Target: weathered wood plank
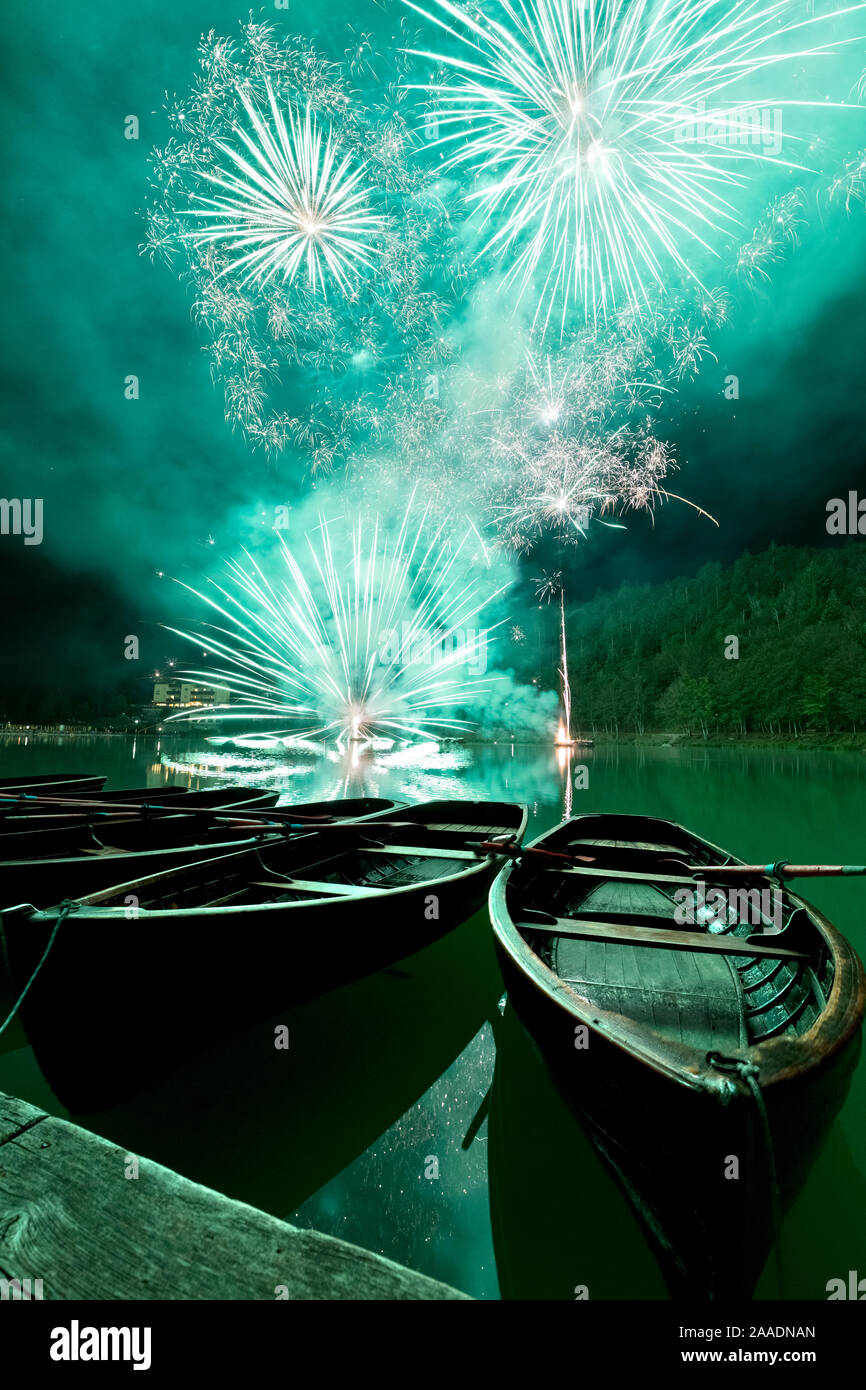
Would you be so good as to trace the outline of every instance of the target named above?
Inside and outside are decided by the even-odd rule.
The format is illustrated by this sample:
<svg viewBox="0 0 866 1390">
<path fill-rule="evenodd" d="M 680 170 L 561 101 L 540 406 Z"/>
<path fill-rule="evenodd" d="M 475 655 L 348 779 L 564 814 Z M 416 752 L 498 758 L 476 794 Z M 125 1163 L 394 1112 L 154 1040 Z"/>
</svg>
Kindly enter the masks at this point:
<svg viewBox="0 0 866 1390">
<path fill-rule="evenodd" d="M 290 1299 L 366 1300 L 373 1299 L 447 1300 L 467 1297 L 445 1285 L 343 1241 L 315 1232 L 302 1230 L 188 1180 L 152 1161 L 138 1158 L 138 1177 L 126 1176 L 135 1169 L 127 1152 L 67 1121 L 48 1116 L 31 1105 L 0 1093 L 0 1279 L 42 1280 L 45 1299 L 104 1299 L 275 1300 L 285 1288 Z"/>
<path fill-rule="evenodd" d="M 626 944 L 709 954 L 715 953 L 750 958 L 767 957 L 772 959 L 807 961 L 811 957 L 806 953 L 791 950 L 784 946 L 772 946 L 752 941 L 748 938 L 727 934 L 712 935 L 694 930 L 653 928 L 632 924 L 557 918 L 550 916 L 548 923 L 517 920 L 515 924 L 520 932 L 537 932 L 565 938 L 595 939 Z M 773 933 L 766 933 L 768 940 Z"/>
</svg>

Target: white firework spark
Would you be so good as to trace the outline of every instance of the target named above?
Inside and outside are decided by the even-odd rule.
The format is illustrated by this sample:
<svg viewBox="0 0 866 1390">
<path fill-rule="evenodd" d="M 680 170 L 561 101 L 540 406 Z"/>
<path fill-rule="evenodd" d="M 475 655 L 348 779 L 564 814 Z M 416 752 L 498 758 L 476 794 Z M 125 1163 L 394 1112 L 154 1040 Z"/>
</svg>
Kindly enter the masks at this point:
<svg viewBox="0 0 866 1390">
<path fill-rule="evenodd" d="M 518 457 L 519 467 L 513 470 L 513 483 L 506 493 L 506 501 L 497 508 L 500 529 L 514 549 L 526 550 L 544 533 L 557 535 L 566 542 L 584 538 L 592 517 L 616 500 L 606 485 L 618 444 L 616 435 L 605 441 L 587 442 L 554 434 L 534 456 Z M 521 445 L 515 444 L 512 450 L 519 450 Z"/>
<path fill-rule="evenodd" d="M 846 211 L 850 212 L 853 206 L 858 203 L 866 205 L 866 148 L 857 153 L 848 160 L 830 183 L 828 193 L 830 198 L 844 201 Z"/>
<path fill-rule="evenodd" d="M 396 535 L 390 540 L 378 518 L 368 529 L 358 519 L 349 533 L 336 522 L 323 522 L 307 540 L 307 554 L 295 555 L 278 531 L 280 579 L 272 581 L 253 557 L 227 563 L 231 586 L 214 584 L 215 598 L 184 585 L 226 621 L 194 631 L 170 630 L 214 654 L 224 665 L 187 674 L 231 691 L 232 703 L 184 717 L 239 721 L 289 721 L 288 729 L 271 731 L 335 742 L 339 747 L 381 736 L 405 740 L 452 735 L 471 727 L 471 722 L 447 712 L 479 701 L 495 678 L 472 676 L 486 652 L 493 628 L 466 630 L 504 589 L 491 590 L 483 564 L 472 566 L 473 529 L 454 545 L 439 530 L 429 535 L 424 516 L 413 522 L 411 501 Z"/>
<path fill-rule="evenodd" d="M 747 282 L 754 284 L 758 279 L 769 280 L 768 266 L 779 261 L 798 244 L 798 232 L 805 220 L 802 215 L 804 204 L 803 190 L 796 188 L 774 199 L 765 211 L 751 238 L 738 249 L 736 267 L 738 275 Z"/>
<path fill-rule="evenodd" d="M 203 222 L 187 235 L 197 246 L 221 245 L 233 255 L 229 268 L 240 284 L 291 283 L 302 270 L 311 289 L 326 289 L 330 279 L 348 294 L 359 274 L 374 267 L 377 252 L 371 238 L 384 227 L 382 220 L 372 209 L 368 192 L 362 181 L 366 165 L 354 167 L 348 155 L 342 158 L 333 139 L 319 128 L 308 106 L 302 119 L 290 109 L 284 116 L 268 82 L 269 122 L 245 90 L 237 91 L 252 128 L 252 135 L 236 124 L 234 132 L 246 154 L 222 141 L 215 142 L 227 161 L 226 169 L 203 175 L 219 191 L 213 198 L 198 197 L 196 206 L 185 211 Z"/>
<path fill-rule="evenodd" d="M 493 0 L 489 10 L 437 0 L 428 9 L 403 1 L 461 44 L 459 49 L 417 54 L 438 64 L 446 76 L 424 84 L 446 155 L 445 167 L 471 170 L 478 184 L 467 197 L 478 211 L 487 239 L 484 251 L 509 258 L 504 281 L 537 298 L 534 322 L 547 325 L 558 306 L 562 328 L 573 305 L 591 319 L 609 319 L 621 305 L 647 306 L 653 287 L 668 288 L 671 270 L 700 285 L 694 262 L 704 253 L 716 253 L 719 235 L 736 227 L 740 218 L 733 196 L 757 168 L 792 162 L 753 137 L 757 109 L 814 105 L 754 90 L 754 75 L 834 50 L 849 38 L 815 44 L 815 28 L 834 16 L 804 17 L 798 0 L 549 0 Z M 789 37 L 804 29 L 810 42 L 801 52 L 784 51 Z"/>
<path fill-rule="evenodd" d="M 561 592 L 563 585 L 563 576 L 561 570 L 550 572 L 545 572 L 540 576 L 536 577 L 533 582 L 536 586 L 536 597 L 549 603 L 552 598 Z"/>
<path fill-rule="evenodd" d="M 437 187 L 438 174 L 416 158 L 417 140 L 410 126 L 408 91 L 401 80 L 410 61 L 405 25 L 400 48 L 370 51 L 368 35 L 358 35 L 354 77 L 347 65 L 324 58 L 311 43 L 251 20 L 240 24 L 236 41 L 211 33 L 202 37 L 198 69 L 189 89 L 179 97 L 167 93 L 165 110 L 175 133 L 152 153 L 145 253 L 168 264 L 193 290 L 195 316 L 207 338 L 220 339 L 217 353 L 208 345 L 214 377 L 224 392 L 227 420 L 274 467 L 282 454 L 296 455 L 314 474 L 344 465 L 354 450 L 350 417 L 366 391 L 409 363 L 441 361 L 448 312 L 464 290 L 465 268 L 455 225 Z M 315 133 L 320 137 L 318 179 L 331 156 L 329 189 L 345 163 L 339 214 L 356 194 L 364 198 L 348 208 L 347 229 L 332 219 L 324 229 L 310 225 L 306 165 L 315 166 Z M 284 416 L 284 395 L 313 401 L 339 381 L 335 411 L 318 410 L 317 438 L 305 441 Z M 245 260 L 272 237 L 276 257 L 285 235 L 285 262 L 269 279 L 265 253 L 258 266 Z M 245 353 L 232 354 L 227 328 L 251 343 L 268 370 L 258 370 Z M 271 101 L 282 114 L 289 151 L 284 154 Z M 249 107 L 267 135 L 260 138 Z"/>
<path fill-rule="evenodd" d="M 718 360 L 710 348 L 703 330 L 692 328 L 686 324 L 673 324 L 667 334 L 667 342 L 674 364 L 674 374 L 678 380 L 697 375 L 702 361 L 705 356 Z"/>
</svg>

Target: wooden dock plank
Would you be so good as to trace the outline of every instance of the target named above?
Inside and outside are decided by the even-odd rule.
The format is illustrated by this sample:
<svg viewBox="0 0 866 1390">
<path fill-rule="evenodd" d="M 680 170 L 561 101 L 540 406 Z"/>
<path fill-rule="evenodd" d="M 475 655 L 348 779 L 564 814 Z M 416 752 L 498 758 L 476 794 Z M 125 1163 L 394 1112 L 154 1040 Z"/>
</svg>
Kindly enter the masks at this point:
<svg viewBox="0 0 866 1390">
<path fill-rule="evenodd" d="M 191 1181 L 150 1160 L 138 1158 L 138 1178 L 125 1176 L 133 1167 L 127 1152 L 67 1121 L 51 1117 L 27 1103 L 0 1093 L 0 1279 L 42 1280 L 45 1300 L 83 1299 L 272 1300 L 287 1296 L 295 1300 L 454 1300 L 468 1297 L 447 1286 L 331 1236 L 297 1228 Z"/>
</svg>

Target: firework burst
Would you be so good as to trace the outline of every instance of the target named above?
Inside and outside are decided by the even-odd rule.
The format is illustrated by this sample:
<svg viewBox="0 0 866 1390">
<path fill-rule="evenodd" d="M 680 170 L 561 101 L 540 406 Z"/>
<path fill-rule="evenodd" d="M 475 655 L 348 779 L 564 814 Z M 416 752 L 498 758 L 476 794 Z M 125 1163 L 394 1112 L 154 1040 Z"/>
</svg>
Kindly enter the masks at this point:
<svg viewBox="0 0 866 1390">
<path fill-rule="evenodd" d="M 512 483 L 506 494 L 507 500 L 497 508 L 499 528 L 515 550 L 528 550 L 542 534 L 552 534 L 567 542 L 574 542 L 585 536 L 592 517 L 617 500 L 605 483 L 612 472 L 621 442 L 621 432 L 607 439 L 591 442 L 554 435 L 537 452 L 510 460 Z M 499 446 L 519 452 L 521 446 L 517 443 Z"/>
<path fill-rule="evenodd" d="M 487 239 L 484 251 L 509 259 L 504 281 L 537 299 L 534 321 L 546 326 L 558 309 L 561 329 L 572 306 L 594 319 L 609 319 L 622 304 L 646 308 L 653 288 L 667 289 L 672 272 L 700 285 L 694 262 L 739 224 L 735 195 L 757 168 L 783 162 L 753 126 L 758 109 L 808 105 L 754 92 L 755 75 L 830 51 L 849 39 L 829 41 L 792 53 L 789 37 L 805 30 L 809 39 L 831 16 L 804 19 L 798 0 L 742 0 L 732 5 L 716 0 L 497 0 L 490 10 L 433 0 L 429 10 L 404 1 L 456 41 L 446 52 L 421 51 L 418 55 L 437 64 L 445 77 L 425 83 L 447 168 L 470 170 L 477 183 L 467 198 L 477 211 Z"/>
<path fill-rule="evenodd" d="M 263 286 L 275 279 L 291 283 L 302 268 L 312 290 L 326 286 L 330 277 L 347 293 L 360 272 L 374 265 L 373 233 L 382 229 L 381 219 L 371 210 L 368 195 L 361 182 L 365 166 L 354 169 L 348 156 L 341 159 L 330 135 L 322 134 L 308 108 L 303 119 L 281 111 L 269 83 L 267 87 L 270 125 L 244 90 L 238 93 L 254 134 L 235 128 L 248 156 L 219 140 L 217 146 L 232 167 L 204 177 L 218 190 L 218 196 L 196 200 L 202 205 L 186 211 L 203 222 L 187 235 L 198 245 L 223 244 L 233 257 L 228 267 L 242 287 L 251 281 Z"/>
<path fill-rule="evenodd" d="M 410 60 L 402 45 L 390 54 L 371 53 L 366 35 L 359 35 L 348 65 L 326 60 L 309 42 L 278 33 L 271 25 L 242 23 L 236 42 L 211 33 L 202 38 L 197 75 L 186 94 L 167 96 L 165 111 L 174 133 L 151 155 L 151 185 L 144 252 L 169 264 L 191 287 L 194 316 L 206 335 L 213 376 L 224 392 L 226 420 L 275 465 L 282 454 L 296 457 L 309 473 L 324 473 L 344 463 L 352 447 L 352 421 L 361 396 L 409 361 L 434 360 L 440 350 L 451 285 L 460 290 L 455 238 L 447 210 L 435 193 L 436 175 L 416 160 L 411 98 L 399 79 Z M 285 411 L 288 400 L 316 403 L 314 428 Z"/>
<path fill-rule="evenodd" d="M 847 160 L 842 168 L 831 181 L 828 192 L 830 198 L 843 201 L 848 213 L 857 204 L 866 205 L 866 150 L 861 150 Z"/>
<path fill-rule="evenodd" d="M 563 577 L 561 569 L 556 571 L 546 572 L 532 580 L 536 587 L 536 597 L 548 603 L 563 589 Z"/>
<path fill-rule="evenodd" d="M 347 537 L 339 522 L 322 522 L 307 542 L 306 552 L 296 555 L 278 532 L 280 578 L 272 581 L 253 557 L 227 563 L 230 585 L 213 584 L 214 596 L 189 589 L 222 619 L 194 631 L 170 630 L 210 651 L 223 666 L 188 674 L 231 691 L 232 703 L 195 716 L 221 720 L 287 722 L 289 727 L 275 732 L 338 744 L 365 742 L 375 736 L 406 740 L 460 733 L 472 723 L 451 713 L 480 699 L 494 679 L 471 674 L 484 668 L 491 630 L 472 627 L 481 612 L 503 589 L 491 591 L 484 565 L 472 563 L 472 528 L 458 544 L 448 543 L 441 530 L 429 535 L 424 516 L 414 525 L 411 501 L 396 536 L 389 538 L 378 519 L 367 527 L 358 520 Z"/>
</svg>

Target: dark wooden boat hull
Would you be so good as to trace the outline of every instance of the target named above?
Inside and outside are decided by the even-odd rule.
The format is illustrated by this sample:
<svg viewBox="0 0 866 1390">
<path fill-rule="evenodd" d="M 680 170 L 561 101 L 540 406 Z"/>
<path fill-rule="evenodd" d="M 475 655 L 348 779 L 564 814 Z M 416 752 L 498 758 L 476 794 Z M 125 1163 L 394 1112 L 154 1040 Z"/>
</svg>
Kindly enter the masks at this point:
<svg viewBox="0 0 866 1390">
<path fill-rule="evenodd" d="M 684 1044 L 655 1045 L 643 1030 L 623 1015 L 609 1014 L 534 962 L 512 920 L 507 898 L 509 877 L 519 871 L 506 868 L 492 888 L 490 905 L 498 957 L 511 1001 L 522 1023 L 539 1044 L 558 1088 L 632 1202 L 655 1249 L 673 1297 L 700 1299 L 750 1297 L 773 1247 L 778 1219 L 798 1194 L 844 1100 L 859 1056 L 866 989 L 862 967 L 852 948 L 817 910 L 798 899 L 835 954 L 834 983 L 823 1014 L 803 1037 L 775 1036 L 757 1045 L 724 1050 L 736 1059 L 757 1063 L 761 1099 L 771 1138 L 769 1145 L 761 1109 L 750 1086 L 739 1075 L 708 1069 L 706 1059 Z M 694 836 L 695 843 L 718 855 L 715 862 L 738 862 Z M 640 959 L 652 953 L 645 947 L 634 947 Z"/>
<path fill-rule="evenodd" d="M 67 774 L 45 774 L 29 778 L 15 776 L 0 778 L 0 796 L 21 794 L 44 795 L 51 795 L 61 791 L 80 795 L 98 791 L 103 787 L 106 780 L 106 776 L 79 773 Z"/>
<path fill-rule="evenodd" d="M 502 1300 L 574 1301 L 585 1286 L 590 1301 L 665 1299 L 666 1288 L 659 1265 L 632 1206 L 553 1081 L 542 1052 L 522 1024 L 510 999 L 492 1018 L 496 1056 L 487 1132 L 489 1205 L 497 1274 Z"/>
<path fill-rule="evenodd" d="M 22 1003 L 21 1016 L 38 1060 L 56 1095 L 71 1110 L 97 1109 L 115 1103 L 194 1052 L 253 1019 L 312 998 L 389 965 L 429 945 L 482 908 L 501 859 L 482 854 L 466 857 L 453 851 L 459 866 L 432 884 L 407 868 L 407 881 L 374 897 L 343 896 L 236 909 L 213 907 L 136 911 L 135 905 L 106 912 L 87 903 L 61 923 L 35 984 Z M 31 976 L 52 937 L 58 911 L 43 913 L 3 912 L 2 943 L 9 974 L 16 992 Z M 246 851 L 183 870 L 159 885 L 160 895 L 181 898 L 185 881 L 215 880 L 258 863 L 256 874 L 271 872 L 278 852 L 285 867 L 321 852 L 308 846 L 322 839 L 316 834 L 266 851 Z M 110 893 L 118 902 L 155 892 L 152 879 L 126 884 Z M 509 820 L 496 828 L 522 834 L 526 812 L 516 807 L 499 807 Z M 425 808 L 416 806 L 406 813 L 424 835 Z M 460 803 L 462 813 L 489 811 L 481 803 Z M 369 839 L 375 824 L 345 830 Z M 458 824 L 452 802 L 449 822 Z"/>
<path fill-rule="evenodd" d="M 76 854 L 37 859 L 25 858 L 0 862 L 0 909 L 26 901 L 43 908 L 67 899 L 94 894 L 123 879 L 137 879 L 193 862 L 228 854 L 274 835 L 270 815 L 258 836 L 252 828 L 234 830 L 202 820 L 170 816 L 143 826 L 119 824 L 112 834 L 121 847 L 100 849 L 92 842 Z M 397 812 L 401 804 L 390 800 L 366 798 L 332 802 L 314 802 L 279 808 L 289 824 L 294 816 L 310 818 L 327 815 L 331 819 L 365 822 Z M 110 847 L 112 831 L 97 831 Z"/>
</svg>

